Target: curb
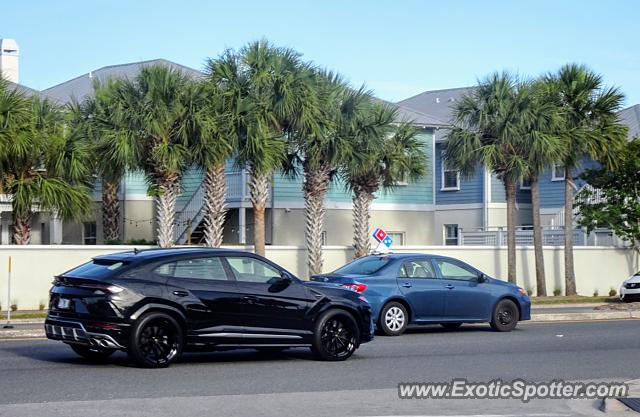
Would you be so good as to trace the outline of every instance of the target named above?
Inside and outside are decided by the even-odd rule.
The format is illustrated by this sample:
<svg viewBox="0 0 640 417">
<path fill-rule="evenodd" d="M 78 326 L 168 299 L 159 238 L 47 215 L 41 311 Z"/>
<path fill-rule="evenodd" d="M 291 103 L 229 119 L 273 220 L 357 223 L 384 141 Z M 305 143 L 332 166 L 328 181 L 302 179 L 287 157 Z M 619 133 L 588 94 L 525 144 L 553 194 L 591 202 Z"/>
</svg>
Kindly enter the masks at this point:
<svg viewBox="0 0 640 417">
<path fill-rule="evenodd" d="M 587 321 L 610 320 L 640 319 L 640 311 L 611 311 L 607 312 L 596 312 L 574 313 L 559 313 L 531 314 L 531 321 L 536 322 L 574 321 Z"/>
</svg>

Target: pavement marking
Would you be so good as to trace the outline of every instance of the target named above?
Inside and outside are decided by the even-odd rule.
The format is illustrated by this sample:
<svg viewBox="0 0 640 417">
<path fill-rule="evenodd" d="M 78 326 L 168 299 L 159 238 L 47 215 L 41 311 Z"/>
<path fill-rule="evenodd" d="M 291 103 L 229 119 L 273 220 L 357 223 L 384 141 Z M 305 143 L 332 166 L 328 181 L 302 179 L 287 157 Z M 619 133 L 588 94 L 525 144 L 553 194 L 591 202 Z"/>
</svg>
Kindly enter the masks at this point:
<svg viewBox="0 0 640 417">
<path fill-rule="evenodd" d="M 397 415 L 375 416 L 363 416 L 366 417 L 566 417 L 571 416 L 571 414 L 559 413 L 530 413 L 528 414 L 469 414 L 447 415 Z"/>
</svg>

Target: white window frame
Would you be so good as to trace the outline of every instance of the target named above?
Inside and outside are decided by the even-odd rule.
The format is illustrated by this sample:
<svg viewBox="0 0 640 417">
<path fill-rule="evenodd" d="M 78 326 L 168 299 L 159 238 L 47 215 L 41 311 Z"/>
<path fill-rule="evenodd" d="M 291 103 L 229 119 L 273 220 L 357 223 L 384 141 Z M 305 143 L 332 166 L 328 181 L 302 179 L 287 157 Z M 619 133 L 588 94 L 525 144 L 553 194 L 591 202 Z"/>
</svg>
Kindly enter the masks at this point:
<svg viewBox="0 0 640 417">
<path fill-rule="evenodd" d="M 520 183 L 520 189 L 523 190 L 531 190 L 531 187 L 530 182 L 528 186 L 525 186 L 524 183 L 524 178 L 521 178 Z"/>
<path fill-rule="evenodd" d="M 460 229 L 459 224 L 444 224 L 443 227 L 443 241 L 445 246 L 458 246 L 460 242 Z M 450 239 L 454 239 L 452 238 L 454 237 L 450 238 L 447 236 L 447 230 L 448 226 L 455 226 L 456 228 L 457 236 L 455 237 L 456 241 L 456 245 L 447 245 L 447 241 Z"/>
<path fill-rule="evenodd" d="M 553 165 L 552 170 L 552 181 L 563 181 L 567 178 L 565 178 L 564 169 L 564 164 L 558 163 L 557 163 Z M 562 167 L 562 173 L 563 173 L 561 177 L 556 176 L 556 168 L 559 168 L 557 167 Z"/>
<path fill-rule="evenodd" d="M 446 165 L 445 160 L 441 152 L 441 191 L 460 191 L 460 171 L 453 169 L 447 169 Z M 456 179 L 457 187 L 445 187 L 445 172 L 452 172 L 456 172 Z"/>
<path fill-rule="evenodd" d="M 392 237 L 394 246 L 403 246 L 405 245 L 406 233 L 403 231 L 387 231 L 387 234 Z M 390 235 L 400 235 L 400 242 L 398 242 Z"/>
</svg>

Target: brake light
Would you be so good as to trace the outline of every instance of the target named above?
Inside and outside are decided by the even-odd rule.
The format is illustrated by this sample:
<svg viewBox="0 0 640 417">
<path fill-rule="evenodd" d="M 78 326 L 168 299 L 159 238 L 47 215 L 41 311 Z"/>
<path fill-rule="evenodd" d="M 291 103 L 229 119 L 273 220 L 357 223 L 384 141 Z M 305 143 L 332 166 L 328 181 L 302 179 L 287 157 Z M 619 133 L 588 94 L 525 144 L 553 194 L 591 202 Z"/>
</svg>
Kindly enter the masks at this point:
<svg viewBox="0 0 640 417">
<path fill-rule="evenodd" d="M 83 284 L 78 286 L 78 287 L 82 288 L 98 290 L 104 292 L 108 294 L 116 294 L 121 292 L 125 289 L 116 285 L 108 284 Z"/>
<path fill-rule="evenodd" d="M 350 289 L 358 293 L 361 293 L 365 291 L 367 287 L 367 285 L 362 283 L 344 283 L 346 284 L 342 284 L 342 286 Z"/>
</svg>

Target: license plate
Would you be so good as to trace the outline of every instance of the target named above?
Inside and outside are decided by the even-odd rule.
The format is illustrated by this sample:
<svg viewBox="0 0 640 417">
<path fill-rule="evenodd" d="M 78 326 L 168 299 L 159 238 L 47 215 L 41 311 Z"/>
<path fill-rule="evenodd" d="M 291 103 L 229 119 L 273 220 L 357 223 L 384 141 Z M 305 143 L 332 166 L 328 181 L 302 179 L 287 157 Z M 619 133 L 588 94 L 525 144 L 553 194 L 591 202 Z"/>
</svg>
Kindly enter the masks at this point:
<svg viewBox="0 0 640 417">
<path fill-rule="evenodd" d="M 71 301 L 70 299 L 66 299 L 62 298 L 58 300 L 58 302 L 57 307 L 60 309 L 69 309 L 71 305 Z"/>
</svg>

